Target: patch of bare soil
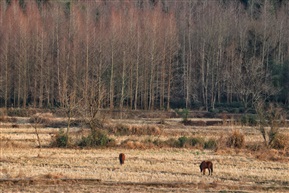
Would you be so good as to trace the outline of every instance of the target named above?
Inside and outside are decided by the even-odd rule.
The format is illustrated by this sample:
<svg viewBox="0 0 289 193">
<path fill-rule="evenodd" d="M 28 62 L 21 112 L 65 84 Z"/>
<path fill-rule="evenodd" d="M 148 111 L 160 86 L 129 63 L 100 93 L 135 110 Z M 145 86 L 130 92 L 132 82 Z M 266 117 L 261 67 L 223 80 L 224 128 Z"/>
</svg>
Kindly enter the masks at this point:
<svg viewBox="0 0 289 193">
<path fill-rule="evenodd" d="M 168 183 L 160 183 L 156 182 L 152 183 L 114 182 L 102 182 L 97 179 L 52 179 L 47 180 L 43 179 L 34 180 L 30 179 L 16 179 L 12 180 L 0 180 L 0 185 L 1 189 L 5 192 L 72 192 L 117 192 L 121 193 L 134 192 L 182 192 L 222 192 L 220 191 L 229 192 L 285 192 L 289 191 L 289 187 L 285 184 L 281 186 L 276 187 L 268 186 L 264 186 L 254 185 L 256 186 L 241 185 L 237 186 L 218 182 L 214 182 L 206 184 L 202 182 L 196 183 L 193 182 L 189 183 L 183 183 L 179 182 L 175 183 L 172 182 Z"/>
</svg>

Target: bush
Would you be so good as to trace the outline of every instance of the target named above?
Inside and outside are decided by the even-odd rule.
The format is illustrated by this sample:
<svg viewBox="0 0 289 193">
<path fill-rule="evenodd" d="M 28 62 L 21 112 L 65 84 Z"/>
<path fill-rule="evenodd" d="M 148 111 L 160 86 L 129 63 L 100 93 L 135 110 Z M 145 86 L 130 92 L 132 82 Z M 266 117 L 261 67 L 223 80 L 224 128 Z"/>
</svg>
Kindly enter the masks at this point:
<svg viewBox="0 0 289 193">
<path fill-rule="evenodd" d="M 188 138 L 184 136 L 183 136 L 179 138 L 178 137 L 178 142 L 180 147 L 184 147 L 187 142 L 188 142 Z"/>
<path fill-rule="evenodd" d="M 244 145 L 245 139 L 244 134 L 241 133 L 237 130 L 233 131 L 228 137 L 226 143 L 227 147 L 240 148 L 242 148 Z"/>
<path fill-rule="evenodd" d="M 189 138 L 185 136 L 181 136 L 183 137 L 178 138 L 177 143 L 178 145 L 176 146 L 181 147 L 189 147 L 189 146 L 193 147 L 198 146 L 203 147 L 205 143 L 205 140 L 202 138 L 197 137 Z"/>
<path fill-rule="evenodd" d="M 204 139 L 199 137 L 194 137 L 196 138 L 191 138 L 189 143 L 190 143 L 191 146 L 195 146 L 200 145 L 202 148 L 204 146 L 205 142 L 205 140 Z"/>
<path fill-rule="evenodd" d="M 210 139 L 204 143 L 204 148 L 207 149 L 215 149 L 217 146 L 217 141 L 214 139 Z"/>
<path fill-rule="evenodd" d="M 66 147 L 70 145 L 70 139 L 68 135 L 64 133 L 65 132 L 61 129 L 55 137 L 56 138 L 52 141 L 51 146 L 56 147 Z"/>
<path fill-rule="evenodd" d="M 271 103 L 268 105 L 263 104 L 265 103 L 259 103 L 256 108 L 257 110 L 260 124 L 258 129 L 261 133 L 265 143 L 267 147 L 274 147 L 274 145 L 277 149 L 280 144 L 281 149 L 283 145 L 279 143 L 283 143 L 283 141 L 280 133 L 279 132 L 280 127 L 284 126 L 285 122 L 286 113 L 284 112 L 282 108 L 278 107 L 278 104 L 275 104 Z M 269 131 L 267 131 L 266 127 L 269 127 Z"/>
<path fill-rule="evenodd" d="M 56 139 L 57 148 L 58 147 L 66 147 L 68 145 L 69 137 L 66 135 L 59 135 Z"/>
<path fill-rule="evenodd" d="M 109 143 L 114 141 L 114 140 L 109 138 L 105 132 L 100 130 L 94 130 L 96 131 L 92 131 L 91 134 L 86 137 L 82 137 L 82 138 L 78 145 L 81 147 L 94 147 L 107 146 Z"/>
</svg>

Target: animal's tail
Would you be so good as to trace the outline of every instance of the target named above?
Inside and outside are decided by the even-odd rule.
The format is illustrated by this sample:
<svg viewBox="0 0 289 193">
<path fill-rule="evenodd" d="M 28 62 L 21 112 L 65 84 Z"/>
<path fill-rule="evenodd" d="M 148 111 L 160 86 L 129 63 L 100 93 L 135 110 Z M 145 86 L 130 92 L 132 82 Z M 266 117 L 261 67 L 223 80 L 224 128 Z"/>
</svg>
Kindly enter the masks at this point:
<svg viewBox="0 0 289 193">
<path fill-rule="evenodd" d="M 211 173 L 213 173 L 213 163 L 211 166 Z"/>
</svg>

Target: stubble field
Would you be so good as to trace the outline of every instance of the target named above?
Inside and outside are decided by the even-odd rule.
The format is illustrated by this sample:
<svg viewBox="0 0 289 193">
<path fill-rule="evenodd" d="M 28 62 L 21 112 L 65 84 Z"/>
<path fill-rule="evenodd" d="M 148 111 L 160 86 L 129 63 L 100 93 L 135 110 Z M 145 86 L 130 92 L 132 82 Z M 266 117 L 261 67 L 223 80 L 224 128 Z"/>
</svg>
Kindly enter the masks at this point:
<svg viewBox="0 0 289 193">
<path fill-rule="evenodd" d="M 56 133 L 59 129 L 51 128 L 38 128 L 39 136 L 43 147 L 39 149 L 35 129 L 20 118 L 16 129 L 9 123 L 1 123 L 0 128 L 1 147 L 0 168 L 0 188 L 2 192 L 289 192 L 289 177 L 288 150 L 260 150 L 255 152 L 247 149 L 234 149 L 230 148 L 214 150 L 205 150 L 201 148 L 160 148 L 156 147 L 144 148 L 127 148 L 123 146 L 96 149 L 96 148 L 85 149 L 77 148 L 51 148 L 46 146 L 51 142 L 51 133 Z M 201 136 L 205 138 L 219 138 L 236 129 L 240 130 L 245 136 L 246 144 L 263 142 L 259 132 L 254 127 L 228 126 L 183 126 L 178 119 L 166 120 L 166 124 L 162 125 L 163 132 L 158 136 L 112 136 L 118 144 L 127 139 L 164 138 L 178 137 L 183 135 L 194 136 Z M 212 176 L 208 176 L 208 171 L 204 177 L 200 172 L 199 165 L 203 160 L 211 160 L 214 165 L 214 171 Z M 126 156 L 125 164 L 121 166 L 118 160 L 118 156 L 122 151 Z M 138 124 L 154 124 L 154 119 L 143 120 Z M 287 134 L 289 128 L 282 128 L 281 132 Z M 127 125 L 137 120 L 125 120 Z M 78 127 L 71 130 L 78 135 Z M 116 123 L 123 120 L 111 120 Z"/>
</svg>

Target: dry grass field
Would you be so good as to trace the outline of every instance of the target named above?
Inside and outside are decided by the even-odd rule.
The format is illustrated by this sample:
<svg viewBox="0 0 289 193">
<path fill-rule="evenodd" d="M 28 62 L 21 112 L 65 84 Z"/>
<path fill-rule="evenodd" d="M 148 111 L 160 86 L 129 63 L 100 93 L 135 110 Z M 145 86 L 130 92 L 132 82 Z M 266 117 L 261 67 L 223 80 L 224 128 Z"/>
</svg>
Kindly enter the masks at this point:
<svg viewBox="0 0 289 193">
<path fill-rule="evenodd" d="M 51 135 L 59 131 L 55 128 L 37 128 L 43 148 L 38 148 L 38 142 L 35 130 L 24 118 L 18 118 L 16 127 L 9 123 L 0 123 L 1 154 L 0 159 L 0 191 L 5 192 L 118 192 L 240 192 L 289 192 L 289 154 L 287 149 L 279 150 L 264 150 L 252 151 L 247 148 L 236 149 L 230 148 L 218 148 L 218 150 L 205 150 L 201 148 L 163 148 L 155 147 L 137 148 L 141 146 L 128 147 L 122 146 L 103 148 L 52 148 L 48 146 L 52 139 Z M 116 140 L 116 144 L 120 144 L 127 139 L 140 140 L 157 138 L 162 139 L 184 136 L 198 136 L 206 138 L 214 138 L 218 139 L 237 129 L 244 134 L 246 144 L 255 144 L 262 143 L 262 138 L 259 132 L 255 128 L 231 125 L 207 126 L 185 126 L 180 123 L 180 119 L 168 119 L 160 126 L 162 133 L 157 136 L 130 135 L 126 136 L 111 136 Z M 214 165 L 214 171 L 212 176 L 200 174 L 199 164 L 204 160 L 211 160 Z M 157 119 L 147 120 L 111 120 L 110 123 L 141 124 L 156 124 Z M 126 156 L 125 165 L 119 165 L 118 156 L 122 151 Z M 80 137 L 79 128 L 72 128 L 71 136 Z M 281 133 L 289 134 L 288 128 L 282 128 Z"/>
</svg>

